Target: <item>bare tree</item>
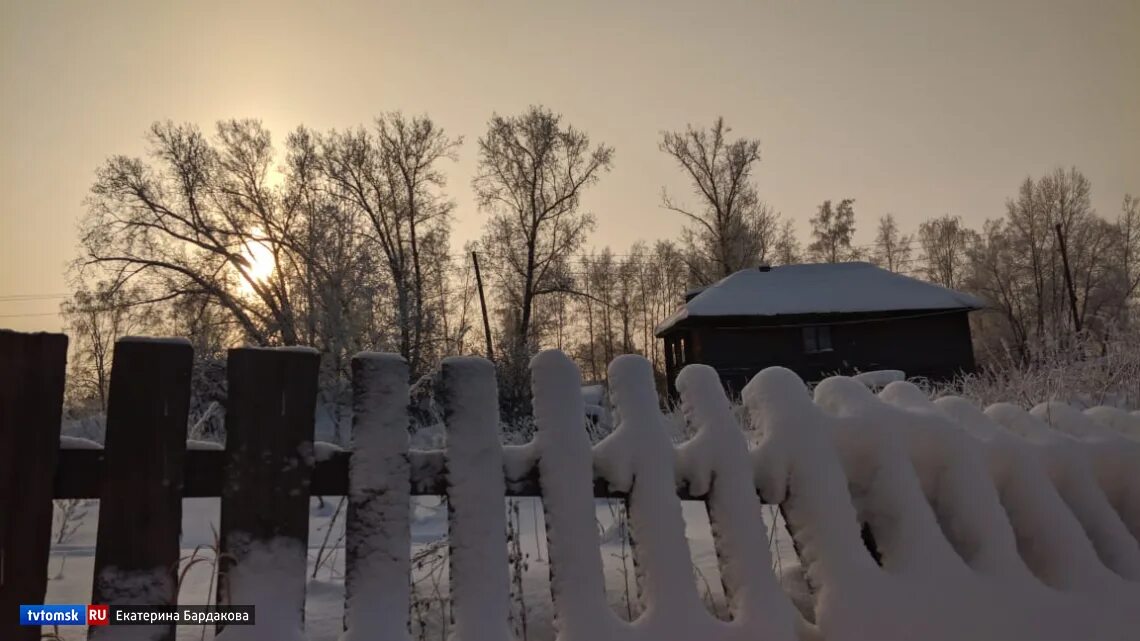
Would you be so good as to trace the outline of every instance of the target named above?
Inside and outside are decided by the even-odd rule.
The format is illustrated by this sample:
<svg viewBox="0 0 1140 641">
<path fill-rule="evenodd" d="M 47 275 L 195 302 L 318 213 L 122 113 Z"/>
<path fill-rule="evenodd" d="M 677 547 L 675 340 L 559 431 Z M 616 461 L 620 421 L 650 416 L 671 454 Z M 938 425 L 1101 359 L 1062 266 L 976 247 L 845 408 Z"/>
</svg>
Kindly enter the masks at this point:
<svg viewBox="0 0 1140 641">
<path fill-rule="evenodd" d="M 506 308 L 508 351 L 531 351 L 535 338 L 533 324 L 536 298 L 571 288 L 567 260 L 581 247 L 593 225 L 593 215 L 580 210 L 581 193 L 612 167 L 613 149 L 603 144 L 592 146 L 586 134 L 563 122 L 561 116 L 541 106 L 533 106 L 519 116 L 491 116 L 486 134 L 479 139 L 479 167 L 472 184 L 480 207 L 491 214 L 482 241 L 497 279 L 499 294 Z"/>
<path fill-rule="evenodd" d="M 743 138 L 727 140 L 731 130 L 719 116 L 708 129 L 688 126 L 684 132 L 664 132 L 659 149 L 676 159 L 689 181 L 697 203 L 691 206 L 680 205 L 662 189 L 663 206 L 686 217 L 693 224 L 685 229 L 684 242 L 690 254 L 689 263 L 696 284 L 708 284 L 742 269 L 766 261 L 776 242 L 779 215 L 759 199 L 752 175 L 754 165 L 760 161 L 760 140 Z"/>
<path fill-rule="evenodd" d="M 374 132 L 362 128 L 341 132 L 334 131 L 321 138 L 319 167 L 328 185 L 329 192 L 341 205 L 360 211 L 369 222 L 371 238 L 381 252 L 383 267 L 389 277 L 396 299 L 395 325 L 400 329 L 398 351 L 407 358 L 413 375 L 422 373 L 425 342 L 432 335 L 437 313 L 429 313 L 437 299 L 428 289 L 424 264 L 447 258 L 449 217 L 452 205 L 440 194 L 446 180 L 438 165 L 440 161 L 455 158 L 455 151 L 463 140 L 450 138 L 427 116 L 408 118 L 397 112 L 377 117 Z"/>
<path fill-rule="evenodd" d="M 218 123 L 213 141 L 208 140 L 195 126 L 154 123 L 148 135 L 150 161 L 115 155 L 98 170 L 81 228 L 83 252 L 79 267 L 97 266 L 110 276 L 112 288 L 137 279 L 145 281 L 160 300 L 186 295 L 206 295 L 231 314 L 249 339 L 262 344 L 297 344 L 299 337 L 293 295 L 285 280 L 295 258 L 289 239 L 298 232 L 302 215 L 269 184 L 273 150 L 268 132 L 255 120 L 231 120 Z"/>
<path fill-rule="evenodd" d="M 61 313 L 65 320 L 72 343 L 69 364 L 68 386 L 73 402 L 96 401 L 100 411 L 106 411 L 115 341 L 125 336 L 142 333 L 158 324 L 159 316 L 156 309 L 143 303 L 150 296 L 139 287 L 126 286 L 116 287 L 107 282 L 99 282 L 91 289 L 81 282 L 73 297 L 61 305 Z"/>
<path fill-rule="evenodd" d="M 803 259 L 800 243 L 796 235 L 792 221 L 786 218 L 781 225 L 779 234 L 774 245 L 774 249 L 773 258 L 777 263 L 786 265 L 799 263 Z"/>
<path fill-rule="evenodd" d="M 1028 177 L 1020 186 L 1017 197 L 1008 201 L 1006 218 L 988 223 L 975 250 L 971 251 L 968 288 L 983 295 L 1003 316 L 1017 352 L 1024 357 L 1049 348 L 1075 329 L 1057 237 L 1057 225 L 1065 239 L 1076 300 L 1076 317 L 1086 331 L 1102 333 L 1123 319 L 1121 309 L 1130 305 L 1125 240 L 1128 236 L 1127 216 L 1112 224 L 1098 216 L 1091 206 L 1091 185 L 1081 171 L 1058 169 L 1036 180 Z"/>
<path fill-rule="evenodd" d="M 1021 256 L 1013 241 L 1013 237 L 1004 220 L 988 220 L 985 224 L 978 243 L 970 249 L 970 274 L 967 284 L 967 288 L 987 301 L 989 308 L 999 313 L 1005 326 L 996 330 L 988 326 L 986 315 L 975 314 L 973 321 L 986 331 L 978 333 L 982 343 L 1003 342 L 1007 336 L 1011 339 L 1013 347 L 1018 354 L 1024 356 L 1028 347 L 1031 329 L 1030 322 L 1030 310 L 1033 303 L 1023 282 L 1014 275 L 1018 273 Z"/>
<path fill-rule="evenodd" d="M 893 272 L 900 272 L 905 271 L 911 259 L 913 236 L 901 234 L 894 215 L 889 213 L 879 218 L 872 258 L 877 265 Z"/>
<path fill-rule="evenodd" d="M 926 275 L 929 280 L 949 288 L 956 288 L 960 286 L 968 263 L 968 251 L 971 245 L 979 240 L 978 234 L 965 226 L 960 216 L 947 215 L 921 223 L 918 232 L 918 239 L 924 253 Z"/>
<path fill-rule="evenodd" d="M 1140 200 L 1127 193 L 1123 199 L 1121 211 L 1115 224 L 1118 241 L 1116 248 L 1120 268 L 1117 289 L 1119 301 L 1118 322 L 1126 323 L 1129 318 L 1129 304 L 1140 291 Z"/>
<path fill-rule="evenodd" d="M 816 262 L 836 263 L 856 259 L 859 254 L 852 244 L 855 227 L 853 199 L 843 199 L 834 209 L 829 199 L 820 206 L 816 215 L 811 218 L 813 241 L 808 247 L 808 252 Z"/>
</svg>

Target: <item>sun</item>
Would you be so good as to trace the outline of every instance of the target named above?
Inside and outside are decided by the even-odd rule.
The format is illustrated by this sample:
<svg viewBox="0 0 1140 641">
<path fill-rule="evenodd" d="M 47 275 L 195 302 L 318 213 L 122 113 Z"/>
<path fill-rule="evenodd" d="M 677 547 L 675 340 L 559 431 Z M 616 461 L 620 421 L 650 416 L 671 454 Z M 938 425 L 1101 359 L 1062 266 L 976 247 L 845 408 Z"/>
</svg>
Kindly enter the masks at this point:
<svg viewBox="0 0 1140 641">
<path fill-rule="evenodd" d="M 275 265 L 275 261 L 272 249 L 266 242 L 259 240 L 248 240 L 243 243 L 242 255 L 250 264 L 247 274 L 240 274 L 240 278 L 242 290 L 247 293 L 253 293 L 253 284 L 266 281 L 273 272 Z M 262 228 L 256 227 L 251 230 L 251 236 L 255 239 L 265 237 Z"/>
</svg>

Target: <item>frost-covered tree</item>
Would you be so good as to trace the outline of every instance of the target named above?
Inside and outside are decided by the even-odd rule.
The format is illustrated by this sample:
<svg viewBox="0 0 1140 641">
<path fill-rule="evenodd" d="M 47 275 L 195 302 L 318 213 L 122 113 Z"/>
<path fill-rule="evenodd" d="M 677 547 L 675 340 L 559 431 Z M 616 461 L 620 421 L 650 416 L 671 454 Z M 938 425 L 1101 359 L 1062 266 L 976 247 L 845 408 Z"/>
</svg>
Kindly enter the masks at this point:
<svg viewBox="0 0 1140 641">
<path fill-rule="evenodd" d="M 978 234 L 966 227 L 960 216 L 947 215 L 921 223 L 918 232 L 918 240 L 922 249 L 925 265 L 924 269 L 927 279 L 949 288 L 960 288 L 968 266 L 968 254 L 970 247 L 979 240 Z"/>
<path fill-rule="evenodd" d="M 1140 200 L 1127 193 L 1123 199 L 1121 211 L 1115 223 L 1115 235 L 1117 239 L 1115 247 L 1119 268 L 1116 285 L 1117 293 L 1120 302 L 1117 313 L 1117 321 L 1123 323 L 1132 322 L 1133 310 L 1137 296 L 1140 292 Z"/>
<path fill-rule="evenodd" d="M 401 352 L 418 374 L 432 369 L 443 354 L 464 352 L 473 280 L 449 261 L 449 202 L 444 195 L 443 162 L 453 157 L 459 139 L 451 139 L 428 118 L 383 114 L 371 128 L 324 134 L 300 127 L 287 136 L 282 154 L 278 155 L 267 132 L 257 120 L 222 121 L 209 136 L 193 125 L 155 124 L 148 133 L 149 148 L 145 158 L 113 157 L 98 170 L 82 225 L 82 256 L 75 262 L 78 275 L 94 280 L 105 279 L 115 288 L 139 286 L 157 305 L 165 321 L 152 331 L 190 337 L 196 349 L 195 388 L 207 391 L 193 400 L 192 415 L 208 415 L 210 405 L 224 400 L 224 349 L 237 344 L 310 345 L 322 352 L 320 406 L 338 427 L 347 416 L 350 356 L 363 349 Z"/>
<path fill-rule="evenodd" d="M 439 300 L 429 288 L 430 271 L 447 264 L 450 204 L 442 192 L 446 182 L 440 166 L 442 161 L 453 159 L 462 139 L 450 137 L 427 116 L 407 117 L 397 112 L 382 115 L 376 119 L 374 128 L 330 132 L 319 139 L 318 169 L 328 191 L 339 205 L 358 211 L 368 223 L 368 232 L 378 253 L 378 267 L 384 271 L 395 298 L 395 316 L 392 320 L 398 332 L 398 350 L 407 360 L 414 376 L 424 371 L 425 352 L 432 341 L 441 312 L 435 304 Z"/>
<path fill-rule="evenodd" d="M 794 229 L 793 223 L 790 219 L 786 219 L 781 223 L 779 234 L 775 241 L 772 259 L 777 263 L 786 265 L 799 263 L 803 258 L 800 243 Z"/>
<path fill-rule="evenodd" d="M 472 184 L 479 206 L 490 215 L 481 245 L 503 306 L 505 354 L 523 357 L 536 347 L 535 313 L 537 300 L 553 293 L 572 289 L 569 259 L 584 243 L 595 219 L 581 208 L 582 193 L 612 167 L 613 149 L 604 144 L 592 145 L 587 134 L 564 122 L 561 116 L 544 107 L 534 105 L 518 116 L 493 115 L 485 135 L 478 140 L 479 165 Z"/>
<path fill-rule="evenodd" d="M 873 252 L 871 256 L 873 263 L 892 272 L 905 272 L 911 259 L 913 236 L 902 234 L 893 214 L 889 213 L 881 217 L 878 222 Z"/>
<path fill-rule="evenodd" d="M 834 208 L 830 200 L 825 201 L 811 219 L 813 241 L 808 245 L 808 253 L 815 262 L 836 263 L 856 259 L 859 253 L 852 243 L 855 228 L 854 199 L 844 199 Z"/>
<path fill-rule="evenodd" d="M 691 187 L 694 202 L 689 205 L 679 203 L 662 190 L 662 200 L 664 208 L 682 215 L 691 223 L 685 229 L 683 239 L 694 284 L 706 285 L 747 267 L 769 260 L 778 235 L 779 215 L 759 198 L 752 171 L 761 158 L 759 140 L 746 138 L 728 139 L 731 130 L 719 116 L 709 128 L 695 128 L 690 124 L 684 132 L 663 132 L 660 149 L 672 157 L 682 169 Z"/>
<path fill-rule="evenodd" d="M 1021 184 L 1016 197 L 1008 201 L 1005 218 L 988 222 L 970 255 L 969 275 L 964 284 L 968 289 L 983 296 L 1005 321 L 1003 328 L 1017 355 L 1037 353 L 1073 333 L 1073 318 L 1057 234 L 1057 226 L 1065 239 L 1075 295 L 1077 318 L 1085 332 L 1104 333 L 1123 321 L 1122 312 L 1134 304 L 1135 288 L 1129 289 L 1125 258 L 1128 233 L 1127 215 L 1113 224 L 1098 216 L 1091 206 L 1091 184 L 1082 173 L 1075 169 L 1058 169 L 1038 179 L 1028 178 Z"/>
</svg>

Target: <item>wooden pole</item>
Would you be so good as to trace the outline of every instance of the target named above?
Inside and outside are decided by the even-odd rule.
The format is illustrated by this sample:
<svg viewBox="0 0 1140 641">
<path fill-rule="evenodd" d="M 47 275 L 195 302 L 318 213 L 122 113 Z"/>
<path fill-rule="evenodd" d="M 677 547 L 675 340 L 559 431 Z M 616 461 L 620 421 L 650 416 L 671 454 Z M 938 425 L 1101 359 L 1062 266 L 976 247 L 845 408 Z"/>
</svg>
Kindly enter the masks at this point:
<svg viewBox="0 0 1140 641">
<path fill-rule="evenodd" d="M 1082 328 L 1081 323 L 1077 308 L 1077 301 L 1069 264 L 1067 254 L 1067 248 L 1065 238 L 1060 224 L 1055 224 L 1055 230 L 1058 240 L 1063 263 L 1065 279 L 1075 331 L 1080 334 Z"/>
<path fill-rule="evenodd" d="M 477 252 L 472 251 L 472 257 L 481 307 L 485 335 L 487 356 L 488 360 L 494 361 L 493 347 L 491 335 L 488 315 L 480 269 L 477 256 Z"/>
</svg>

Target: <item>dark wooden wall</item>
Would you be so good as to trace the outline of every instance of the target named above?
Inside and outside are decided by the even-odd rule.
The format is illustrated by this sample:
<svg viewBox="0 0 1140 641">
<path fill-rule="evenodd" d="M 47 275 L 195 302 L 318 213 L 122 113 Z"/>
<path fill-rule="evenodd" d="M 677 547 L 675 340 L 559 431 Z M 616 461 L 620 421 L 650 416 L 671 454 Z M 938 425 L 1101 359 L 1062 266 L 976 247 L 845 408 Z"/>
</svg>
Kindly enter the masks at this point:
<svg viewBox="0 0 1140 641">
<path fill-rule="evenodd" d="M 690 362 L 709 364 L 717 369 L 728 388 L 737 393 L 755 373 L 768 366 L 782 366 L 793 370 L 806 381 L 817 381 L 832 374 L 885 369 L 901 369 L 910 377 L 922 376 L 936 380 L 949 379 L 961 372 L 973 371 L 975 366 L 967 311 L 932 315 L 917 315 L 853 322 L 840 317 L 795 318 L 795 326 L 718 326 L 714 324 L 693 326 L 685 330 L 690 337 L 692 355 Z M 830 327 L 832 351 L 805 354 L 801 326 L 805 321 Z M 680 368 L 673 368 L 669 381 L 672 393 L 674 376 Z"/>
</svg>

